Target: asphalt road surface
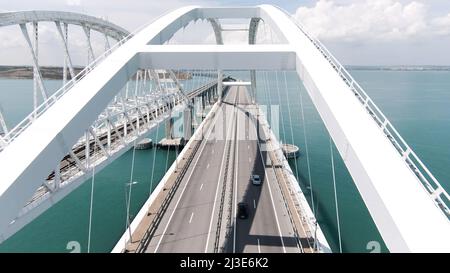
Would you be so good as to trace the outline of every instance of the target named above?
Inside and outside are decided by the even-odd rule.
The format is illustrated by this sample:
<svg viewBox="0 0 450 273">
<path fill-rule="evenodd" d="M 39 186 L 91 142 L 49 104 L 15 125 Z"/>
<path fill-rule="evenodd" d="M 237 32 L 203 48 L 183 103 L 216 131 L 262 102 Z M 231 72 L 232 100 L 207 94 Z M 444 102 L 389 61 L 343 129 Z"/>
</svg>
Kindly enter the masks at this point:
<svg viewBox="0 0 450 273">
<path fill-rule="evenodd" d="M 231 199 L 231 206 L 223 206 L 222 219 L 229 216 L 231 226 L 227 228 L 222 225 L 221 232 L 230 231 L 220 242 L 225 252 L 300 252 L 276 178 L 265 151 L 259 147 L 264 143 L 258 141 L 256 114 L 248 93 L 245 87 L 231 87 L 225 96 L 219 112 L 224 113 L 215 115 L 212 125 L 205 129 L 205 137 L 167 210 L 145 252 L 213 252 L 219 218 L 221 199 L 223 189 L 230 190 L 227 194 Z M 249 217 L 245 219 L 236 218 L 238 202 L 244 202 L 248 204 Z M 262 180 L 262 184 L 258 186 L 252 184 L 250 178 L 251 174 L 258 174 Z M 227 183 L 227 187 L 223 187 L 223 183 Z M 265 139 L 263 135 L 259 139 Z"/>
</svg>

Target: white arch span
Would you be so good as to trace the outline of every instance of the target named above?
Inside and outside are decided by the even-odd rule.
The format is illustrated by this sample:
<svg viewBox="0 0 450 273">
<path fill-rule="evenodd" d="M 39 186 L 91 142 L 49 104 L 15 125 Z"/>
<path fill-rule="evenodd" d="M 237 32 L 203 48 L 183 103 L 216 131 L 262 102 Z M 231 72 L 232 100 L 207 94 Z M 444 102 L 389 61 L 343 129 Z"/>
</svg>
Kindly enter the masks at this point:
<svg viewBox="0 0 450 273">
<path fill-rule="evenodd" d="M 25 202 L 30 198 L 37 186 L 34 178 L 47 175 L 56 162 L 61 158 L 107 104 L 126 81 L 139 68 L 170 69 L 197 69 L 296 70 L 302 80 L 342 157 L 389 250 L 396 252 L 450 251 L 450 223 L 441 199 L 448 198 L 447 194 L 398 135 L 390 123 L 339 63 L 328 53 L 324 47 L 300 28 L 283 11 L 273 6 L 263 5 L 255 7 L 235 8 L 203 8 L 191 6 L 178 9 L 160 18 L 145 28 L 114 52 L 64 95 L 0 153 L 0 166 L 8 166 L 0 175 L 0 233 L 12 221 Z M 229 45 L 162 45 L 179 29 L 185 26 L 192 20 L 210 18 L 260 18 L 272 26 L 282 44 L 237 46 Z"/>
</svg>

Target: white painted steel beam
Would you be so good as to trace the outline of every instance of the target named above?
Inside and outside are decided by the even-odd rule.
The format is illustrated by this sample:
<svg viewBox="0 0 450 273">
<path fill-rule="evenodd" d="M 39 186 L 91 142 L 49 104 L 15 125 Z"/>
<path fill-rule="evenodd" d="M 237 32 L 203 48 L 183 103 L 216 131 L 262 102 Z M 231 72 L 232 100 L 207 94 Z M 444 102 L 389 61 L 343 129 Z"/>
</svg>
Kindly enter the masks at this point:
<svg viewBox="0 0 450 273">
<path fill-rule="evenodd" d="M 82 26 L 86 38 L 86 42 L 88 51 L 88 64 L 95 60 L 95 57 L 93 49 L 91 42 L 91 32 L 90 28 L 85 25 Z"/>
<path fill-rule="evenodd" d="M 42 77 L 40 71 L 38 63 L 38 59 L 37 52 L 34 47 L 29 36 L 26 24 L 20 24 L 20 27 L 24 37 L 26 41 L 32 57 L 33 65 L 33 71 L 34 79 L 35 79 L 45 101 L 48 97 L 48 94 L 43 83 Z M 36 38 L 37 36 L 36 27 L 34 24 L 34 32 Z"/>
<path fill-rule="evenodd" d="M 222 29 L 220 25 L 220 23 L 217 19 L 213 18 L 208 18 L 208 20 L 210 23 L 213 29 L 215 36 L 216 44 L 220 45 L 223 44 Z"/>
<path fill-rule="evenodd" d="M 123 37 L 127 36 L 129 32 L 127 30 L 105 20 L 91 16 L 71 12 L 53 11 L 37 10 L 35 11 L 4 12 L 0 13 L 0 27 L 35 22 L 46 21 L 50 22 L 59 21 L 69 24 L 82 26 L 83 24 L 96 31 L 107 34 L 117 40 L 121 40 Z"/>
<path fill-rule="evenodd" d="M 140 68 L 145 69 L 201 69 L 206 70 L 211 69 L 234 70 L 238 69 L 247 70 L 253 69 L 257 70 L 261 69 L 278 70 L 295 70 L 296 66 L 295 59 L 295 54 L 293 48 L 288 45 L 189 45 L 148 45 L 139 49 L 139 60 Z"/>
<path fill-rule="evenodd" d="M 2 106 L 0 104 L 0 124 L 2 131 L 3 134 L 6 135 L 8 134 L 8 130 L 3 114 L 4 111 Z M 1 137 L 0 140 L 3 140 Z"/>
<path fill-rule="evenodd" d="M 251 82 L 244 81 L 246 82 L 238 81 L 226 81 L 221 83 L 223 84 L 221 85 L 226 86 L 250 86 L 251 84 Z"/>
<path fill-rule="evenodd" d="M 68 44 L 68 31 L 67 24 L 64 24 L 64 33 L 61 27 L 61 22 L 57 21 L 55 21 L 55 26 L 56 24 L 57 31 L 63 44 L 64 52 L 64 58 L 65 63 L 64 68 L 65 70 L 68 65 L 70 76 L 71 74 L 71 78 L 75 78 L 75 73 L 73 67 L 72 61 L 69 53 Z M 63 75 L 63 79 L 66 80 L 66 75 Z"/>
</svg>

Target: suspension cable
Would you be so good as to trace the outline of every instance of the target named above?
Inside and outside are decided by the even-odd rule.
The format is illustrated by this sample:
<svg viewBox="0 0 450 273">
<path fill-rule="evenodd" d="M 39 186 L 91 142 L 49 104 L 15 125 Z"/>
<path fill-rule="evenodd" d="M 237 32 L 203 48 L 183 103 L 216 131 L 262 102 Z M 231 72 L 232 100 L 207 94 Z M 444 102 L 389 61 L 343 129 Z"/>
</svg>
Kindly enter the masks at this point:
<svg viewBox="0 0 450 273">
<path fill-rule="evenodd" d="M 317 221 L 317 216 L 314 201 L 314 195 L 312 183 L 311 169 L 310 165 L 309 150 L 308 146 L 306 122 L 305 120 L 304 109 L 303 98 L 301 85 L 299 85 L 300 101 L 301 115 L 303 131 L 303 135 L 305 144 L 305 150 L 307 163 L 307 167 L 309 184 L 310 195 L 312 206 L 313 213 Z"/>
<path fill-rule="evenodd" d="M 89 219 L 88 234 L 88 238 L 87 253 L 90 253 L 91 240 L 92 226 L 93 206 L 94 191 L 95 179 L 95 162 L 93 162 L 92 173 L 91 185 L 90 200 Z M 96 148 L 94 145 L 94 151 L 93 156 L 95 156 Z M 94 140 L 94 144 L 95 146 L 95 142 Z"/>
<path fill-rule="evenodd" d="M 281 105 L 281 98 L 279 85 L 278 78 L 278 73 L 279 72 L 275 71 L 275 79 L 277 92 L 278 98 L 278 104 Z M 283 136 L 282 143 L 285 142 L 286 136 L 285 129 L 285 125 L 283 113 L 284 112 L 280 111 L 282 127 L 283 132 Z"/>
<path fill-rule="evenodd" d="M 154 149 L 153 156 L 152 167 L 151 176 L 149 194 L 149 198 L 153 191 L 154 175 L 154 174 L 156 158 L 156 154 L 157 146 L 156 146 L 152 149 Z M 159 140 L 159 129 L 161 125 L 155 120 L 153 121 L 155 122 L 157 127 L 156 129 L 156 133 L 155 140 L 153 141 L 158 142 Z M 157 109 L 156 111 L 158 111 Z"/>
<path fill-rule="evenodd" d="M 154 149 L 153 157 L 152 168 L 150 184 L 150 186 L 149 197 L 152 193 L 153 189 L 154 171 L 156 158 L 156 147 L 152 148 Z M 156 135 L 155 140 L 158 141 L 159 133 L 159 129 L 160 125 L 158 124 L 157 123 Z"/>
<path fill-rule="evenodd" d="M 264 86 L 265 93 L 264 91 L 265 100 L 265 104 L 269 104 L 269 98 L 268 100 L 269 91 L 268 86 L 266 84 L 266 79 L 265 72 L 263 71 L 261 71 L 262 79 L 263 77 L 263 81 L 262 85 Z M 263 20 L 264 34 L 264 39 L 266 39 L 267 33 L 266 28 L 266 24 Z M 269 118 L 269 115 L 266 117 Z"/>
<path fill-rule="evenodd" d="M 329 139 L 330 147 L 330 151 L 332 168 L 333 186 L 334 192 L 335 206 L 336 214 L 337 226 L 338 234 L 339 248 L 341 254 L 342 252 L 342 247 L 341 236 L 340 225 L 339 210 L 337 196 L 336 182 L 335 171 L 334 160 L 333 151 L 332 140 L 330 135 Z"/>
<path fill-rule="evenodd" d="M 272 119 L 272 114 L 271 116 L 272 110 L 272 104 L 270 90 L 269 82 L 268 77 L 268 73 L 266 70 L 265 72 L 264 80 L 265 82 L 267 92 L 268 106 L 267 112 L 268 110 L 268 114 L 269 116 L 269 112 L 271 117 L 270 119 L 271 123 L 273 122 Z M 271 124 L 271 126 L 272 128 L 273 124 Z M 270 107 L 270 111 L 269 110 Z"/>
<path fill-rule="evenodd" d="M 288 115 L 290 127 L 291 141 L 294 146 L 294 141 L 293 126 L 291 114 L 290 101 L 288 97 L 289 95 L 287 81 L 286 73 L 287 72 L 283 71 L 284 78 L 284 82 L 286 93 L 287 101 Z M 295 175 L 298 182 L 299 181 L 298 172 L 298 165 L 297 160 L 298 159 L 294 158 L 295 171 Z"/>
<path fill-rule="evenodd" d="M 133 142 L 133 149 L 131 167 L 130 176 L 130 180 L 128 184 L 126 184 L 126 185 L 131 188 L 129 189 L 127 198 L 126 202 L 127 206 L 126 217 L 126 226 L 130 233 L 130 243 L 131 241 L 131 232 L 129 214 L 130 216 L 130 209 L 131 197 L 133 181 L 134 168 L 135 160 L 136 142 L 136 138 Z M 125 193 L 126 195 L 127 190 L 126 186 L 125 189 Z"/>
<path fill-rule="evenodd" d="M 168 146 L 167 149 L 166 164 L 165 168 L 165 172 L 167 172 L 168 168 L 168 164 L 170 151 L 170 146 Z"/>
</svg>

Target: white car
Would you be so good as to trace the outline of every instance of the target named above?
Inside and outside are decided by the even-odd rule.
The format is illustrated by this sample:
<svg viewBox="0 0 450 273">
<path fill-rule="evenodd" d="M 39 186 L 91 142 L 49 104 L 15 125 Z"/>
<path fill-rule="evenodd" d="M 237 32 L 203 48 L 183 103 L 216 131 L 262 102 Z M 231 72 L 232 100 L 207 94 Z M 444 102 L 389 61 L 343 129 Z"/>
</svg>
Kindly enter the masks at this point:
<svg viewBox="0 0 450 273">
<path fill-rule="evenodd" d="M 261 185 L 261 179 L 259 175 L 252 175 L 251 178 L 252 184 L 255 185 Z"/>
</svg>

